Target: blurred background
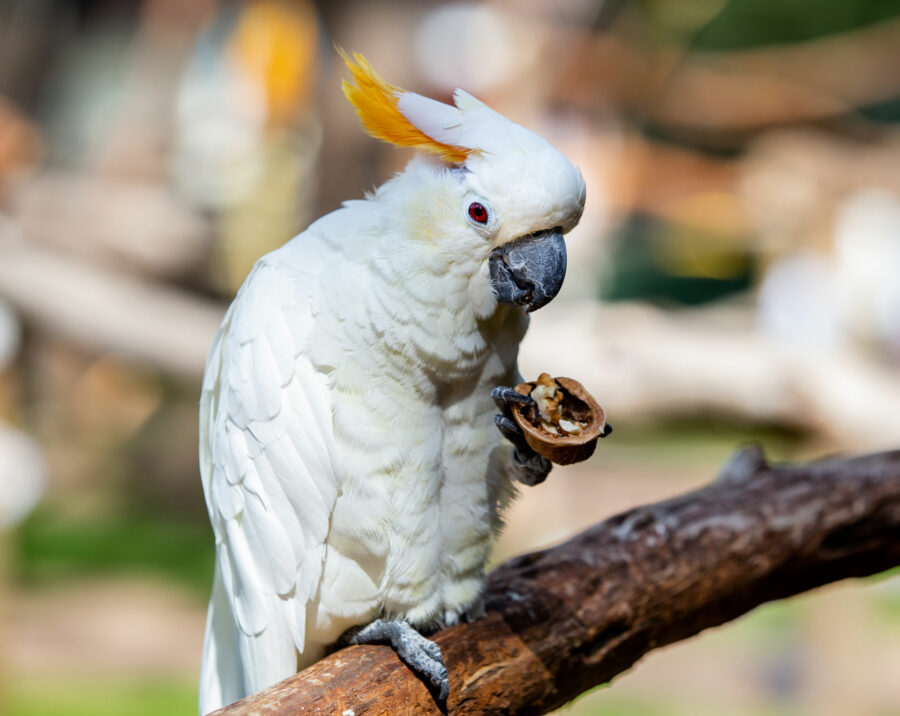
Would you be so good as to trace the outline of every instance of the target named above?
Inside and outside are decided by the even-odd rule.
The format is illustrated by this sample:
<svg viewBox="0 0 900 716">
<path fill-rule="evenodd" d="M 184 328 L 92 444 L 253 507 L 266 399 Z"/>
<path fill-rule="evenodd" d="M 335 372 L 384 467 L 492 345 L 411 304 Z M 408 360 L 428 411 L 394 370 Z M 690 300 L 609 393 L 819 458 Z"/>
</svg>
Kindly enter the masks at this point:
<svg viewBox="0 0 900 716">
<path fill-rule="evenodd" d="M 569 240 L 570 272 L 559 299 L 535 315 L 520 360 L 526 378 L 543 371 L 580 378 L 604 405 L 617 429 L 587 464 L 557 470 L 545 484 L 526 491 L 512 510 L 495 559 L 550 544 L 617 511 L 705 484 L 737 445 L 758 440 L 776 461 L 900 446 L 900 0 L 587 0 L 460 3 L 298 0 L 0 0 L 0 713 L 9 716 L 193 714 L 213 547 L 198 475 L 196 413 L 204 356 L 222 313 L 255 259 L 302 230 L 311 220 L 383 182 L 411 156 L 366 137 L 339 89 L 344 72 L 332 45 L 364 53 L 390 82 L 446 101 L 458 85 L 552 142 L 581 167 L 588 185 L 587 213 Z M 900 578 L 884 575 L 764 607 L 737 623 L 649 655 L 636 669 L 563 710 L 579 716 L 897 716 L 900 712 Z"/>
</svg>

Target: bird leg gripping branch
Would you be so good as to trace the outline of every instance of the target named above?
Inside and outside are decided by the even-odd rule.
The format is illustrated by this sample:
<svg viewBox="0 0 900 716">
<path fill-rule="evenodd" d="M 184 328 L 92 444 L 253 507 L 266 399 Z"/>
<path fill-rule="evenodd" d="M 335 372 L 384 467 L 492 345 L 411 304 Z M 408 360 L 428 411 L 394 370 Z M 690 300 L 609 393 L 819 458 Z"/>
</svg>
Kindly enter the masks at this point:
<svg viewBox="0 0 900 716">
<path fill-rule="evenodd" d="M 625 512 L 598 524 L 555 548 L 514 558 L 489 576 L 485 618 L 446 629 L 435 636 L 450 672 L 450 694 L 446 706 L 448 714 L 543 714 L 626 670 L 652 649 L 689 637 L 706 628 L 722 624 L 767 601 L 787 597 L 832 581 L 874 574 L 900 564 L 900 451 L 793 466 L 769 466 L 757 448 L 738 453 L 712 484 L 682 496 Z M 390 648 L 353 645 L 264 691 L 217 712 L 221 716 L 309 714 L 437 714 L 442 712 L 424 684 L 401 663 Z"/>
<path fill-rule="evenodd" d="M 444 703 L 449 695 L 449 686 L 448 673 L 442 659 L 440 648 L 417 631 L 408 623 L 402 620 L 377 619 L 354 633 L 348 641 L 353 644 L 390 643 L 402 661 L 416 673 L 420 675 L 429 682 L 435 691 L 439 702 Z"/>
</svg>

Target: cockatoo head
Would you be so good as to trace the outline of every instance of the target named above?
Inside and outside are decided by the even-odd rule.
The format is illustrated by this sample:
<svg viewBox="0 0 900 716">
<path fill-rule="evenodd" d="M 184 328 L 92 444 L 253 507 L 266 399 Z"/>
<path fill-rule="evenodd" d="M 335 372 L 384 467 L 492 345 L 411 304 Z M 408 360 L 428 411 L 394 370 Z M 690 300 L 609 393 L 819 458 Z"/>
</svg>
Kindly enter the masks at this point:
<svg viewBox="0 0 900 716">
<path fill-rule="evenodd" d="M 436 208 L 440 237 L 449 253 L 464 252 L 476 270 L 473 279 L 481 278 L 493 302 L 524 306 L 529 312 L 544 306 L 558 294 L 566 272 L 566 251 L 563 236 L 580 220 L 585 200 L 585 185 L 579 170 L 546 140 L 512 122 L 462 90 L 455 90 L 453 106 L 387 84 L 360 54 L 344 58 L 356 84 L 344 80 L 344 93 L 356 108 L 365 129 L 375 137 L 399 146 L 409 146 L 439 158 L 432 185 L 419 174 L 418 200 Z M 424 231 L 432 237 L 436 231 Z"/>
</svg>

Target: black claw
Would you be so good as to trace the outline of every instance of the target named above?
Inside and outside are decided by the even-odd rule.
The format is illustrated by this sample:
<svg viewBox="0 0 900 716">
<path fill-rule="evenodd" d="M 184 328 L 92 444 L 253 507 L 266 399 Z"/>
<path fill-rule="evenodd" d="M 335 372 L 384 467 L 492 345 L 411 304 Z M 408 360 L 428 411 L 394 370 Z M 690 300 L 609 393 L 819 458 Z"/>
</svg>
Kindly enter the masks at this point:
<svg viewBox="0 0 900 716">
<path fill-rule="evenodd" d="M 520 439 L 524 439 L 524 434 L 519 426 L 510 418 L 501 414 L 496 414 L 494 417 L 495 424 L 502 434 L 509 439 L 515 441 Z"/>
<path fill-rule="evenodd" d="M 491 396 L 497 406 L 505 415 L 509 416 L 509 411 L 512 404 L 525 406 L 533 404 L 533 399 L 528 395 L 523 395 L 517 392 L 512 388 L 503 386 L 499 386 L 492 389 Z"/>
<path fill-rule="evenodd" d="M 519 426 L 510 418 L 503 415 L 497 414 L 494 418 L 495 424 L 500 431 L 502 435 L 514 445 L 517 451 L 521 451 L 527 456 L 533 452 L 526 442 L 524 434 Z"/>
<path fill-rule="evenodd" d="M 440 704 L 445 705 L 449 696 L 449 677 L 445 676 L 437 688 L 438 693 L 436 699 Z"/>
<path fill-rule="evenodd" d="M 602 432 L 600 436 L 601 438 L 605 438 L 613 432 L 613 428 L 611 424 L 610 423 L 606 423 Z"/>
</svg>

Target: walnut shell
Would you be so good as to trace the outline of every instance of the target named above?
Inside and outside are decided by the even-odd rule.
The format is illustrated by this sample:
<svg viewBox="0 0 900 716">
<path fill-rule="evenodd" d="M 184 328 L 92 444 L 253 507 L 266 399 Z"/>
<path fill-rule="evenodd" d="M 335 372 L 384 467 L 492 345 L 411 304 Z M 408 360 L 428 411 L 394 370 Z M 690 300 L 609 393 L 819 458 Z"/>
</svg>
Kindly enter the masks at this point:
<svg viewBox="0 0 900 716">
<path fill-rule="evenodd" d="M 572 464 L 586 460 L 593 454 L 599 437 L 603 434 L 606 424 L 605 412 L 588 391 L 577 381 L 564 377 L 553 378 L 564 391 L 586 405 L 590 412 L 586 427 L 578 435 L 555 436 L 532 424 L 524 414 L 522 406 L 512 405 L 512 418 L 523 431 L 527 443 L 536 452 L 554 463 L 562 465 Z M 537 383 L 533 381 L 517 385 L 514 390 L 523 395 L 529 395 Z"/>
</svg>

